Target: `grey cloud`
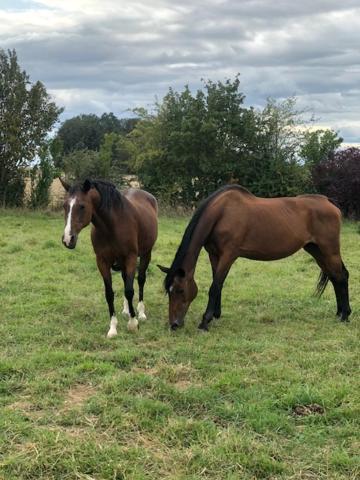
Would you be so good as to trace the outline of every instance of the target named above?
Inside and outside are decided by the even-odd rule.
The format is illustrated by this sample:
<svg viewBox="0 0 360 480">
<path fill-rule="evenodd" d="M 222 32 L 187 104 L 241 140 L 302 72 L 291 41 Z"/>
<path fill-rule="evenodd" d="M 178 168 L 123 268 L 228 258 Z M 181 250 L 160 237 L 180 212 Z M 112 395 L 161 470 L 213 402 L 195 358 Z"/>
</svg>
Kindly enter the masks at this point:
<svg viewBox="0 0 360 480">
<path fill-rule="evenodd" d="M 152 14 L 144 0 L 130 13 L 115 7 L 99 16 L 72 14 L 73 24 L 40 32 L 42 36 L 34 35 L 34 27 L 21 25 L 9 36 L 2 35 L 0 26 L 0 43 L 4 48 L 17 48 L 21 63 L 33 79 L 41 79 L 51 91 L 65 102 L 66 116 L 91 110 L 100 113 L 103 106 L 117 113 L 137 105 L 151 105 L 155 95 L 162 96 L 170 85 L 179 89 L 186 83 L 198 89 L 201 77 L 221 80 L 240 71 L 243 91 L 254 105 L 262 105 L 268 96 L 281 97 L 296 94 L 302 104 L 307 100 L 321 119 L 331 126 L 344 125 L 344 135 L 360 140 L 354 109 L 359 109 L 360 52 L 357 47 L 360 43 L 360 28 L 357 19 L 360 12 L 358 0 L 325 0 L 294 2 L 290 0 L 271 2 L 267 0 L 223 1 L 215 0 L 194 2 L 186 0 L 175 6 L 169 1 L 157 1 L 153 9 L 166 7 L 173 13 L 167 18 Z"/>
</svg>

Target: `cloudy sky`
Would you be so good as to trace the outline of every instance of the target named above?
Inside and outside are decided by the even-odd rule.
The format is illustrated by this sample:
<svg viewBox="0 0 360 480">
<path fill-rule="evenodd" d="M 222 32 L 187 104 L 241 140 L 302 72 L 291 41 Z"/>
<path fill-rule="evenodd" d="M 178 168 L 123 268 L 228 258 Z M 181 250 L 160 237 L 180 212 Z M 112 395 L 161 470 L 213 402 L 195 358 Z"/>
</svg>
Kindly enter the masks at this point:
<svg viewBox="0 0 360 480">
<path fill-rule="evenodd" d="M 201 85 L 201 78 L 223 80 L 241 72 L 241 90 L 246 94 L 246 105 L 264 106 L 267 97 L 283 98 L 292 95 L 298 96 L 300 107 L 310 108 L 317 118 L 317 124 L 338 129 L 347 142 L 360 142 L 360 0 L 183 0 L 178 2 L 166 0 L 0 0 L 0 48 L 17 50 L 20 63 L 33 80 L 42 80 L 59 105 L 66 107 L 62 120 L 81 113 L 112 111 L 119 116 L 126 116 L 127 109 L 139 106 L 151 107 L 155 97 L 161 98 L 170 86 L 180 90 L 187 83 L 194 89 Z"/>
</svg>

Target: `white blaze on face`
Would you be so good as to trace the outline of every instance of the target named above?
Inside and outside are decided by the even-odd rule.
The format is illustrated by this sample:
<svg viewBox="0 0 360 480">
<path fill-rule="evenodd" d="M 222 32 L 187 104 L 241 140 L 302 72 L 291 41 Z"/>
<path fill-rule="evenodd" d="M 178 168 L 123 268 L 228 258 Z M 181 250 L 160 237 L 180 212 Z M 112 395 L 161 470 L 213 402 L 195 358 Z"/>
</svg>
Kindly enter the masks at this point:
<svg viewBox="0 0 360 480">
<path fill-rule="evenodd" d="M 66 245 L 69 245 L 71 240 L 71 225 L 72 211 L 74 206 L 76 202 L 76 198 L 72 198 L 70 201 L 69 206 L 69 211 L 66 224 L 64 231 L 64 241 Z"/>
</svg>

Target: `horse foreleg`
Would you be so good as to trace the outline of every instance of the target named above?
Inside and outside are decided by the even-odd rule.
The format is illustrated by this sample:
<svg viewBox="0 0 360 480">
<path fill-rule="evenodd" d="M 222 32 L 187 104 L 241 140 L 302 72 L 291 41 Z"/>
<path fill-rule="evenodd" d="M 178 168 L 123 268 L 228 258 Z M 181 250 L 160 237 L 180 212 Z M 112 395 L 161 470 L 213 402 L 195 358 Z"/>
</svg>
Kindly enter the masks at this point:
<svg viewBox="0 0 360 480">
<path fill-rule="evenodd" d="M 212 283 L 209 290 L 209 297 L 207 307 L 204 314 L 201 322 L 198 328 L 204 330 L 208 331 L 208 324 L 212 319 L 216 313 L 220 312 L 215 310 L 219 305 L 219 301 L 221 298 L 221 294 L 224 282 L 232 264 L 234 260 L 231 260 L 225 256 L 224 256 L 219 259 Z"/>
<path fill-rule="evenodd" d="M 105 295 L 109 310 L 110 320 L 110 327 L 106 337 L 111 338 L 117 335 L 117 324 L 118 322 L 115 314 L 114 303 L 114 293 L 112 287 L 112 280 L 111 269 L 109 265 L 105 262 L 101 258 L 97 257 L 97 265 L 100 272 L 103 278 L 104 285 L 105 289 Z"/>
<path fill-rule="evenodd" d="M 144 294 L 144 287 L 146 280 L 146 273 L 151 257 L 151 253 L 145 255 L 140 258 L 140 262 L 138 275 L 139 295 L 139 302 L 137 307 L 138 315 L 139 320 L 146 320 L 145 307 L 143 300 Z"/>
<path fill-rule="evenodd" d="M 130 314 L 128 302 L 124 294 L 123 304 L 123 308 L 122 315 L 125 317 L 130 317 Z M 122 271 L 122 277 L 124 285 L 125 285 L 126 280 L 126 276 L 125 272 Z"/>
<path fill-rule="evenodd" d="M 125 277 L 124 284 L 124 288 L 125 298 L 128 304 L 130 318 L 128 322 L 127 327 L 129 331 L 137 331 L 138 327 L 138 321 L 136 317 L 135 312 L 133 305 L 134 290 L 133 286 L 135 275 L 136 268 L 136 264 L 137 256 L 133 255 L 126 258 L 125 263 L 125 274 L 123 278 Z"/>
</svg>

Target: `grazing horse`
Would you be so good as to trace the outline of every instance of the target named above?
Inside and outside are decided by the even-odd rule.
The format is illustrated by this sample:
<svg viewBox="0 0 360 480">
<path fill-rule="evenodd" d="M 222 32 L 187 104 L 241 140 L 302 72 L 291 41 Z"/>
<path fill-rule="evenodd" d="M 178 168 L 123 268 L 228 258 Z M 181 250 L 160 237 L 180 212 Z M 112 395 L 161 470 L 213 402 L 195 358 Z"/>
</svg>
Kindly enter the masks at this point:
<svg viewBox="0 0 360 480">
<path fill-rule="evenodd" d="M 348 291 L 348 272 L 341 258 L 340 251 L 340 238 L 341 215 L 339 209 L 323 195 L 300 195 L 296 197 L 270 198 L 258 198 L 240 185 L 228 185 L 216 191 L 205 200 L 196 211 L 186 229 L 172 264 L 170 268 L 158 266 L 166 275 L 164 285 L 169 297 L 169 326 L 174 330 L 183 325 L 185 316 L 189 306 L 197 294 L 197 286 L 194 277 L 197 260 L 202 246 L 208 251 L 213 275 L 213 279 L 209 292 L 208 305 L 198 328 L 208 331 L 208 325 L 213 317 L 219 318 L 221 314 L 221 295 L 223 284 L 232 265 L 238 257 L 266 261 L 281 259 L 293 254 L 302 248 L 314 257 L 321 270 L 317 288 L 318 294 L 322 294 L 330 279 L 334 287 L 337 304 L 337 315 L 346 322 L 351 312 Z"/>
<path fill-rule="evenodd" d="M 139 301 L 137 309 L 139 319 L 146 319 L 143 295 L 146 273 L 151 257 L 151 252 L 157 237 L 157 203 L 155 198 L 147 192 L 137 189 L 130 189 L 123 193 L 119 192 L 114 185 L 108 182 L 97 180 L 92 181 L 87 180 L 81 185 L 71 186 L 59 179 L 67 192 L 64 204 L 65 216 L 65 227 L 62 239 L 64 245 L 70 249 L 75 248 L 79 232 L 91 222 L 92 224 L 91 239 L 96 256 L 97 266 L 103 278 L 110 317 L 110 328 L 106 337 L 110 338 L 117 335 L 117 320 L 114 307 L 114 293 L 112 287 L 112 276 L 111 269 L 115 271 L 121 271 L 124 284 L 125 293 L 123 314 L 129 317 L 128 326 L 129 331 L 137 331 L 138 323 L 133 306 L 133 299 L 134 293 L 133 284 L 136 270 L 137 258 L 140 257 L 138 274 L 139 294 Z"/>
</svg>

